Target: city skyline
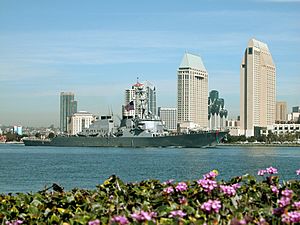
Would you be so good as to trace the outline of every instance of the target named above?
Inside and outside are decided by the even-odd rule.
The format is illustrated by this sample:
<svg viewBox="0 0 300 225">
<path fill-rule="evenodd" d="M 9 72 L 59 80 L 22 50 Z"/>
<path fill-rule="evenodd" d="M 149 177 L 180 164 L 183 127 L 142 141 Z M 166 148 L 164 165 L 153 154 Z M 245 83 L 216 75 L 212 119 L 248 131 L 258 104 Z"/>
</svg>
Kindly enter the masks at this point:
<svg viewBox="0 0 300 225">
<path fill-rule="evenodd" d="M 277 68 L 277 101 L 286 101 L 288 112 L 295 106 L 300 105 L 298 95 L 300 84 L 299 68 L 300 48 L 300 2 L 287 0 L 239 1 L 214 2 L 208 1 L 175 2 L 171 1 L 133 1 L 129 4 L 121 1 L 106 3 L 94 1 L 84 4 L 71 1 L 44 1 L 43 3 L 29 0 L 25 2 L 0 0 L 0 100 L 2 104 L 0 108 L 0 124 L 7 125 L 19 124 L 25 126 L 48 126 L 52 124 L 59 125 L 59 92 L 75 92 L 79 110 L 85 110 L 95 114 L 106 114 L 111 107 L 115 114 L 121 115 L 121 106 L 124 100 L 123 90 L 133 84 L 138 76 L 142 80 L 150 80 L 157 88 L 157 107 L 175 107 L 177 95 L 177 69 L 185 51 L 201 55 L 209 74 L 209 90 L 218 90 L 226 100 L 226 105 L 229 112 L 229 118 L 235 118 L 239 113 L 239 72 L 242 53 L 249 39 L 255 38 L 268 44 Z"/>
</svg>

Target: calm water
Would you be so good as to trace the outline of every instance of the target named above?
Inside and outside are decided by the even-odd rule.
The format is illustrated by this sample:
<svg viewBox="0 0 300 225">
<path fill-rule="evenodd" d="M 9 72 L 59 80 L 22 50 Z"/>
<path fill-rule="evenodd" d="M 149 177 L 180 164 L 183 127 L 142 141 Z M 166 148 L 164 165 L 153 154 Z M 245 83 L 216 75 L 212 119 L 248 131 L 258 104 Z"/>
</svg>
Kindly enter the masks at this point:
<svg viewBox="0 0 300 225">
<path fill-rule="evenodd" d="M 46 185 L 51 187 L 52 183 L 57 183 L 69 190 L 75 187 L 93 189 L 96 185 L 101 183 L 112 174 L 116 174 L 124 181 L 128 182 L 139 181 L 152 178 L 164 181 L 171 178 L 180 181 L 191 179 L 198 179 L 205 173 L 213 169 L 218 169 L 220 173 L 219 179 L 227 179 L 233 176 L 242 175 L 248 173 L 255 175 L 258 169 L 272 166 L 278 168 L 281 179 L 297 179 L 295 171 L 300 168 L 300 147 L 278 147 L 274 148 L 268 147 L 221 147 L 206 149 L 155 148 L 136 149 L 124 148 L 76 148 L 44 147 L 28 147 L 20 145 L 7 145 L 2 144 L 0 147 L 0 193 L 17 192 L 25 192 L 42 190 Z"/>
</svg>

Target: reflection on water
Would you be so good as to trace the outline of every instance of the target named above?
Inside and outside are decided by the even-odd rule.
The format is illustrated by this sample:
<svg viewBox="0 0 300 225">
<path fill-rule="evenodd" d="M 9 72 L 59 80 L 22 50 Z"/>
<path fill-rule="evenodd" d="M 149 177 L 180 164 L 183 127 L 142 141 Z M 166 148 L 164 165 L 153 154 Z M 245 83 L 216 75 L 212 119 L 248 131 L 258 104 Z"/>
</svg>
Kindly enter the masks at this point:
<svg viewBox="0 0 300 225">
<path fill-rule="evenodd" d="M 71 148 L 49 147 L 29 147 L 13 145 L 0 145 L 0 192 L 16 192 L 37 191 L 42 189 L 46 185 L 50 185 L 55 182 L 60 184 L 67 189 L 71 189 L 75 187 L 84 188 L 93 188 L 114 173 L 123 180 L 127 182 L 139 181 L 147 179 L 158 179 L 162 181 L 172 178 L 178 181 L 192 179 L 198 179 L 205 173 L 213 169 L 219 170 L 220 174 L 219 179 L 229 179 L 230 177 L 242 175 L 247 173 L 255 175 L 258 169 L 262 169 L 271 166 L 279 168 L 279 174 L 282 179 L 296 179 L 295 170 L 300 168 L 300 147 L 222 147 L 202 149 L 166 148 L 149 148 L 141 149 L 119 148 Z"/>
</svg>

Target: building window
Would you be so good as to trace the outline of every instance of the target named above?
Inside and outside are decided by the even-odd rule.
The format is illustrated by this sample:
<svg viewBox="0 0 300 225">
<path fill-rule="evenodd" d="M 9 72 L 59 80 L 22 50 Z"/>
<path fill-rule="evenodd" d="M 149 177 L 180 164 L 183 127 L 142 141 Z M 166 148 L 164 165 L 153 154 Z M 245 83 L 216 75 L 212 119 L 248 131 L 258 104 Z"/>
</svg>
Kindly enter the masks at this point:
<svg viewBox="0 0 300 225">
<path fill-rule="evenodd" d="M 248 49 L 248 54 L 251 55 L 252 55 L 253 51 L 253 49 L 254 48 L 250 47 Z"/>
</svg>

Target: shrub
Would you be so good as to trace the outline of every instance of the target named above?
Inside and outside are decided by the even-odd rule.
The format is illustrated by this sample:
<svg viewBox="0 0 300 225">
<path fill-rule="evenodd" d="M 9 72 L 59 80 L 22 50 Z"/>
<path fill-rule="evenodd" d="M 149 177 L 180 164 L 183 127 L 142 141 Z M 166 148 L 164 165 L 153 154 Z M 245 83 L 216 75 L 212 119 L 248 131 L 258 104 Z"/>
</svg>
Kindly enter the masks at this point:
<svg viewBox="0 0 300 225">
<path fill-rule="evenodd" d="M 273 224 L 291 224 L 300 222 L 300 180 L 294 180 L 279 182 L 279 177 L 275 176 L 277 169 L 270 167 L 258 172 L 264 179 L 257 179 L 250 175 L 235 177 L 226 182 L 215 180 L 219 172 L 213 171 L 204 175 L 202 179 L 177 183 L 171 180 L 163 183 L 157 180 L 148 180 L 137 183 L 124 183 L 117 177 L 113 175 L 102 184 L 97 186 L 95 190 L 74 189 L 70 191 L 65 191 L 57 185 L 53 186 L 51 192 L 49 189 L 35 193 L 21 193 L 14 195 L 0 195 L 0 220 L 4 224 L 12 225 L 25 224 L 87 224 L 91 225 L 106 224 L 224 224 L 258 224 L 262 225 Z M 300 175 L 299 169 L 296 175 Z"/>
</svg>

